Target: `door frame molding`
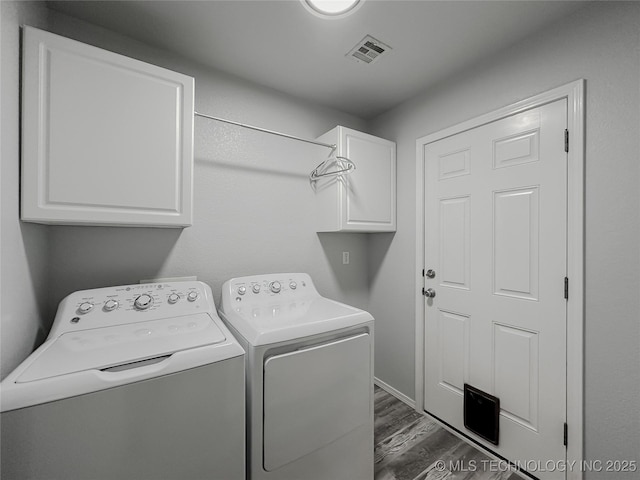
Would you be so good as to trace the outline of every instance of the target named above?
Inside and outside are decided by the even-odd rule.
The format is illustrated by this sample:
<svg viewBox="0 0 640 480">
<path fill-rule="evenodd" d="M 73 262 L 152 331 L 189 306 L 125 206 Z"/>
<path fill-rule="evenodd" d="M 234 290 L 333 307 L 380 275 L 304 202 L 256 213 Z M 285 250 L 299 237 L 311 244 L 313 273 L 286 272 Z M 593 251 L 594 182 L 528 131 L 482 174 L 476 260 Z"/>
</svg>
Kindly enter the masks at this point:
<svg viewBox="0 0 640 480">
<path fill-rule="evenodd" d="M 424 146 L 447 137 L 562 99 L 567 99 L 567 127 L 570 133 L 570 146 L 568 154 L 567 203 L 567 275 L 570 280 L 570 293 L 567 302 L 567 338 L 566 419 L 568 426 L 567 462 L 575 462 L 580 466 L 583 459 L 584 453 L 584 200 L 585 118 L 585 79 L 580 79 L 425 136 L 416 139 L 416 259 L 415 282 L 416 288 L 415 311 L 415 388 L 416 410 L 424 412 L 424 320 L 425 316 L 424 299 L 420 289 L 424 286 L 423 270 L 426 266 L 424 257 L 425 223 Z M 578 467 L 567 472 L 566 479 L 581 480 L 584 476 Z"/>
</svg>

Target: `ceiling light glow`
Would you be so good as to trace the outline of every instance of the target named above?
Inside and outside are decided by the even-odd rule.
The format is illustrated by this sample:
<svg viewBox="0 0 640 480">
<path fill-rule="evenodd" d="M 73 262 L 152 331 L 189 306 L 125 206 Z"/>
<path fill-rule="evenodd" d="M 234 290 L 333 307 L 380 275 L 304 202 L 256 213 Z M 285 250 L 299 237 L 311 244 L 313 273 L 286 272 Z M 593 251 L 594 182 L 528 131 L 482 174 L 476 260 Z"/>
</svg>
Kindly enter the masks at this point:
<svg viewBox="0 0 640 480">
<path fill-rule="evenodd" d="M 364 0 L 301 0 L 304 6 L 315 15 L 326 18 L 342 18 L 352 13 L 360 7 Z"/>
</svg>

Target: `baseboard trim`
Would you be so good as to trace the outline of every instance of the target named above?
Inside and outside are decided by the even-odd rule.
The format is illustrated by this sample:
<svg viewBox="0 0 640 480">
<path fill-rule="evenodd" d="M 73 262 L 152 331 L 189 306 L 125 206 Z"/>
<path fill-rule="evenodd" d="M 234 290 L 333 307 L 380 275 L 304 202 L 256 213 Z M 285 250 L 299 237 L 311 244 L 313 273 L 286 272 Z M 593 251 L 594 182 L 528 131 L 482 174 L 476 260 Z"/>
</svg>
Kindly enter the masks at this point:
<svg viewBox="0 0 640 480">
<path fill-rule="evenodd" d="M 378 386 L 396 398 L 409 406 L 414 409 L 416 408 L 416 402 L 407 396 L 391 386 L 385 382 L 374 376 L 374 384 Z"/>
</svg>

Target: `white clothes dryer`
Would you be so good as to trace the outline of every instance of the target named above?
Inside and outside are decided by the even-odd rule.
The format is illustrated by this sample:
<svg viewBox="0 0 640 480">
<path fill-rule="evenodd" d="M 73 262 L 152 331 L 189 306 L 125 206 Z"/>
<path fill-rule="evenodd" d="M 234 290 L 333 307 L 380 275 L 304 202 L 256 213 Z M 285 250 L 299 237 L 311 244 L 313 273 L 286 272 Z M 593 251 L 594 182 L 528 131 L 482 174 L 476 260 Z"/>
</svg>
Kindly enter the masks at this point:
<svg viewBox="0 0 640 480">
<path fill-rule="evenodd" d="M 367 312 L 320 296 L 308 274 L 287 273 L 234 278 L 223 285 L 220 315 L 247 352 L 247 383 L 248 471 L 250 480 L 372 480 L 374 475 L 373 414 L 373 346 L 374 318 Z"/>
<path fill-rule="evenodd" d="M 133 285 L 80 291 L 67 296 L 60 304 L 50 333 L 46 341 L 0 384 L 1 470 L 4 479 L 155 479 L 245 479 L 245 380 L 244 351 L 217 315 L 210 288 L 203 283 L 192 281 Z"/>
</svg>

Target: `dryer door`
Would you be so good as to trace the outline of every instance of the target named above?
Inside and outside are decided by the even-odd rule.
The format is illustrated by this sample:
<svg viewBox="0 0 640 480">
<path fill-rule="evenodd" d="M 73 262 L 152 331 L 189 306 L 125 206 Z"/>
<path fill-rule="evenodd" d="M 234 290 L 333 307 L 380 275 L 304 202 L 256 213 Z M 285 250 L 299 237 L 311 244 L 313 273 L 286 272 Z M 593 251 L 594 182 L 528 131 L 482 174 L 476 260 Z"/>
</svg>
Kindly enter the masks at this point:
<svg viewBox="0 0 640 480">
<path fill-rule="evenodd" d="M 322 448 L 360 426 L 372 421 L 372 375 L 370 334 L 366 333 L 271 357 L 266 360 L 264 366 L 264 470 L 272 471 L 301 457 Z"/>
</svg>

